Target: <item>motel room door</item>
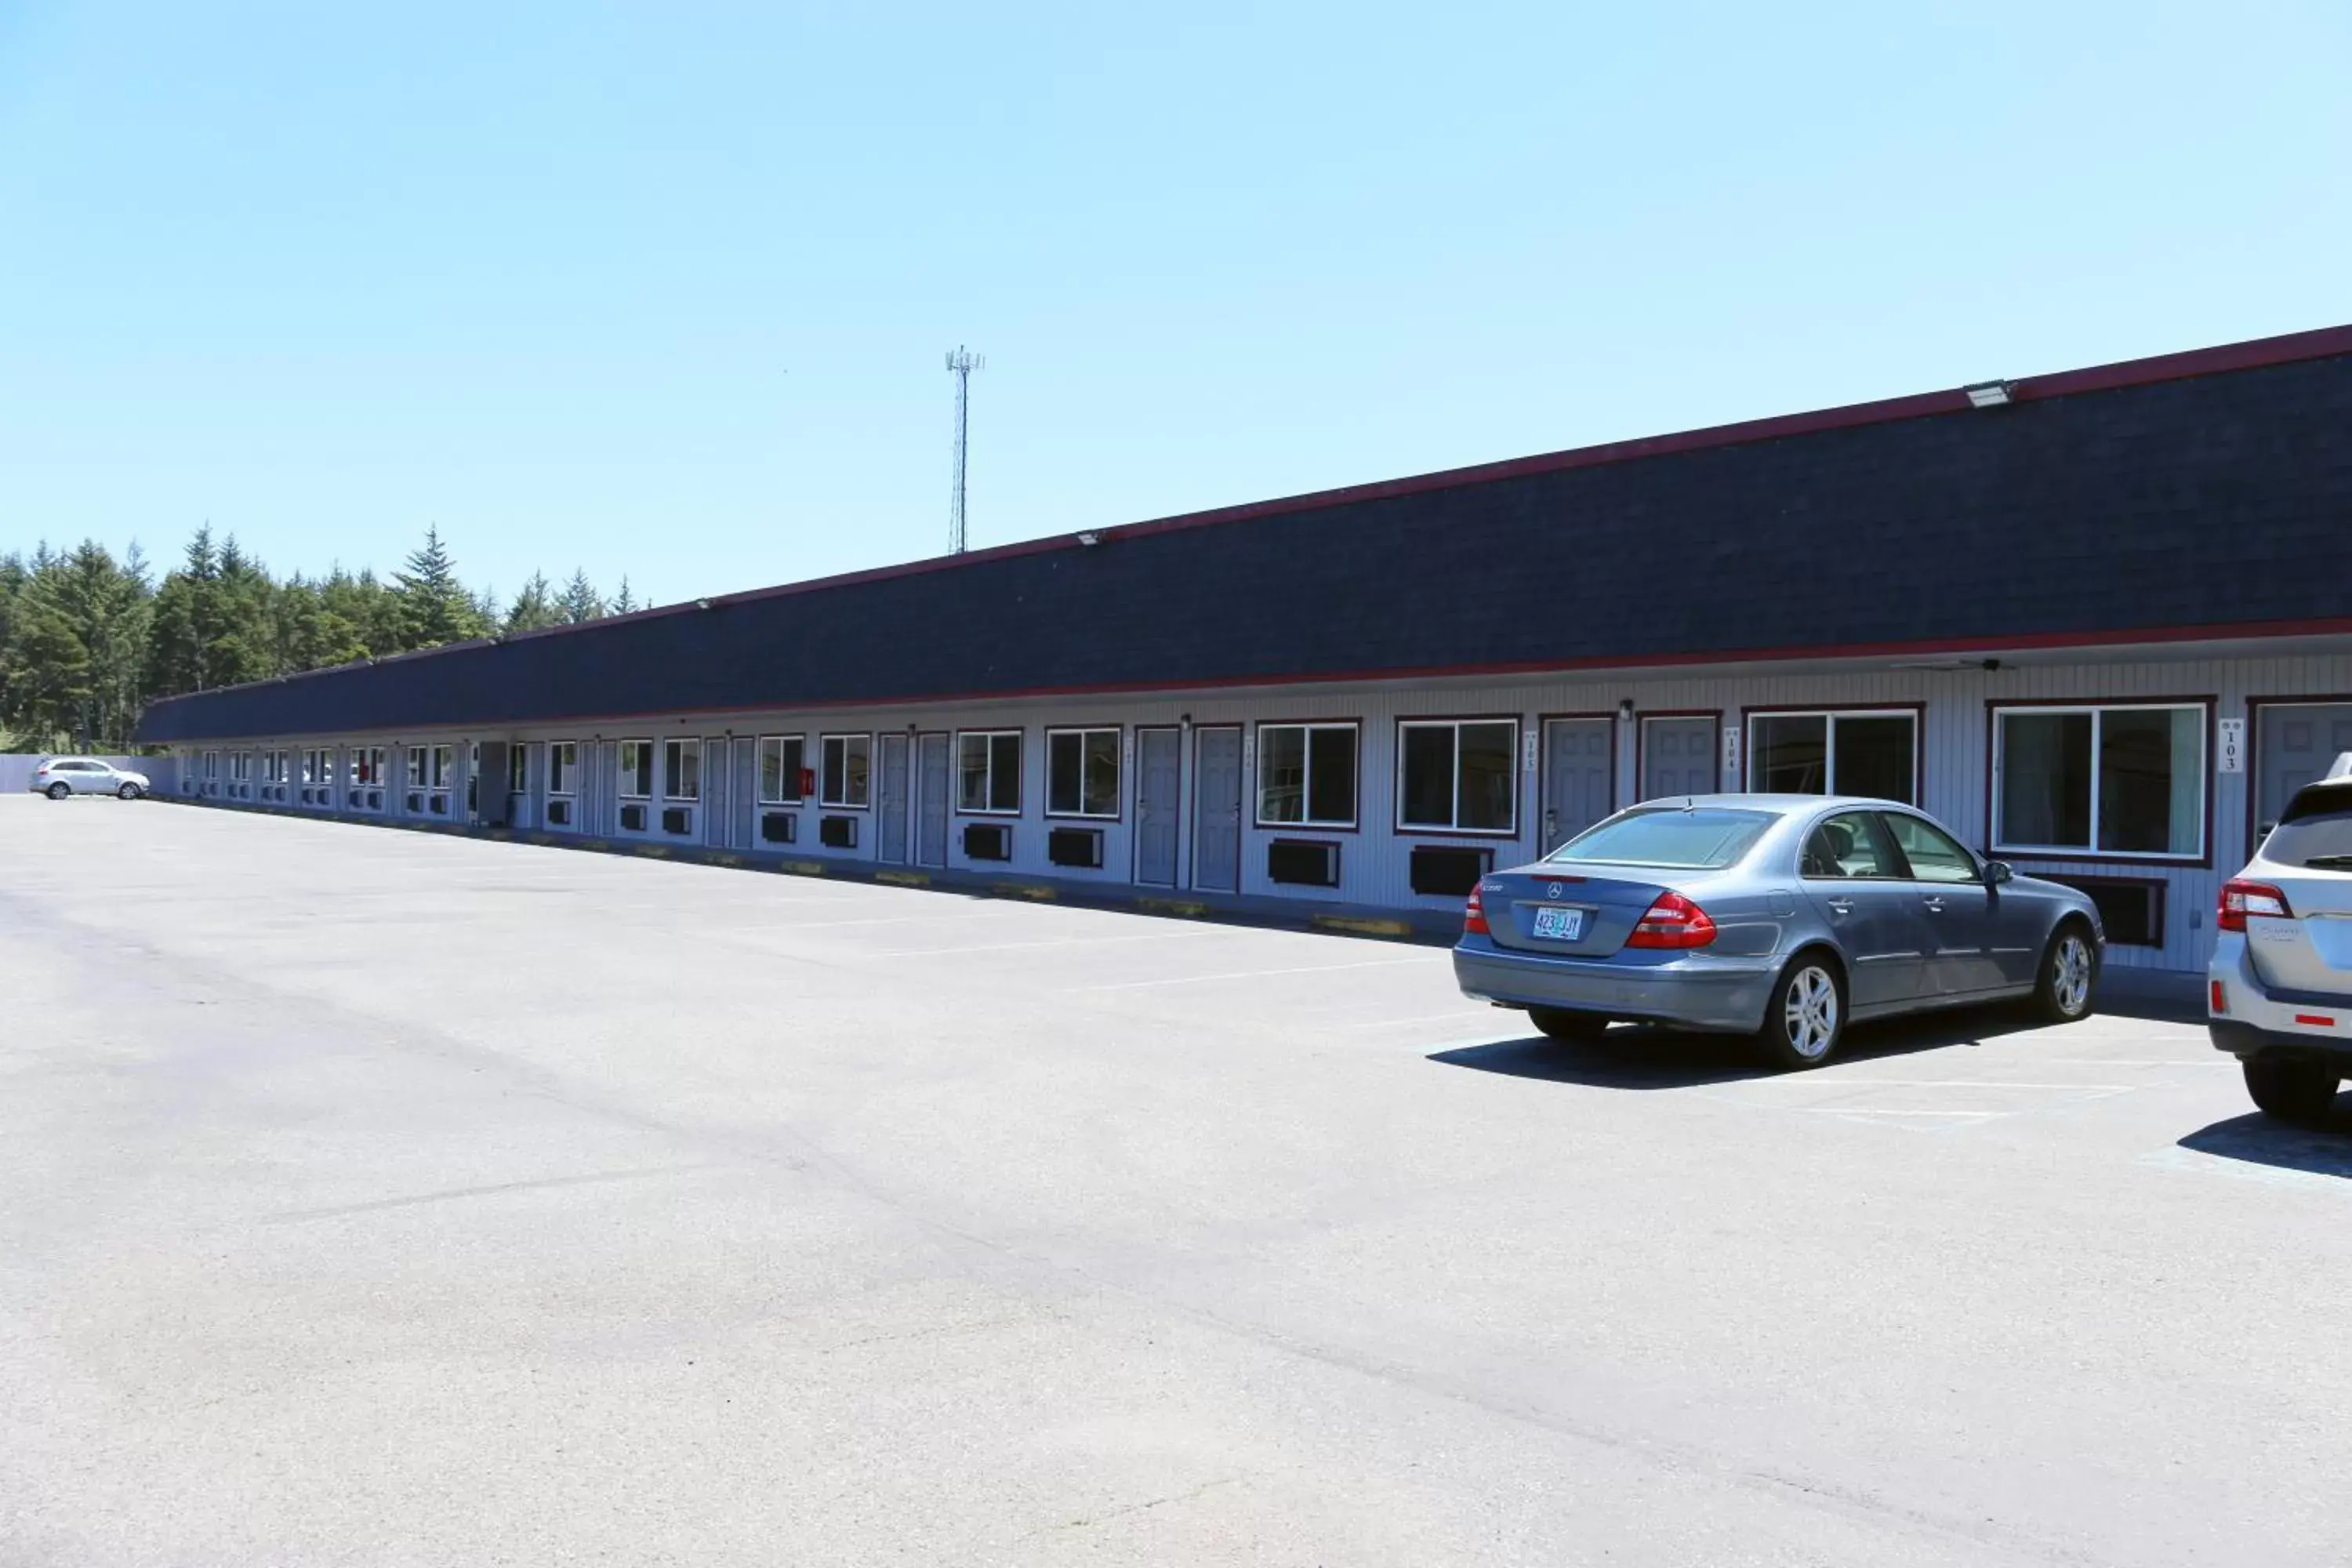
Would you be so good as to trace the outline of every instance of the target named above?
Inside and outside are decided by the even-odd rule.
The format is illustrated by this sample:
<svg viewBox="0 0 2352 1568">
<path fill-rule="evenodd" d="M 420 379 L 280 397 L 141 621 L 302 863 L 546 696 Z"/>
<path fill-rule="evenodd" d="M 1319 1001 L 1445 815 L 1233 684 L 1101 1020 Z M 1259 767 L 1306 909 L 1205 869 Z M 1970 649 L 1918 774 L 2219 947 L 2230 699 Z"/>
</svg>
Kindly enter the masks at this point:
<svg viewBox="0 0 2352 1568">
<path fill-rule="evenodd" d="M 918 738 L 917 779 L 919 817 L 916 847 L 920 865 L 943 868 L 947 863 L 950 812 L 950 735 L 945 732 L 928 732 Z"/>
<path fill-rule="evenodd" d="M 1196 730 L 1195 887 L 1203 890 L 1229 892 L 1238 891 L 1242 796 L 1242 729 L 1238 726 L 1205 726 Z"/>
<path fill-rule="evenodd" d="M 891 864 L 904 864 L 908 859 L 908 737 L 903 733 L 887 732 L 880 736 L 881 760 L 877 803 L 879 860 Z"/>
<path fill-rule="evenodd" d="M 1544 787 L 1540 849 L 1545 854 L 1609 815 L 1613 804 L 1614 719 L 1601 717 L 1545 720 L 1543 729 Z"/>
</svg>

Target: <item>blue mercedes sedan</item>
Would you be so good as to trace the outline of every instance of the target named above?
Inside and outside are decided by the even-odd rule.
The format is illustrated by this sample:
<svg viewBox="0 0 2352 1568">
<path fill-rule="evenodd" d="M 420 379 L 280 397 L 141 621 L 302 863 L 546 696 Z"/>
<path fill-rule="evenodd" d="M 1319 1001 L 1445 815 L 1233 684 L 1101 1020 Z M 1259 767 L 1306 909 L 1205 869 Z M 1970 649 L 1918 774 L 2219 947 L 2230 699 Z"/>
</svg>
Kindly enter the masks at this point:
<svg viewBox="0 0 2352 1568">
<path fill-rule="evenodd" d="M 1538 862 L 1486 875 L 1470 895 L 1453 963 L 1467 995 L 1528 1012 L 1537 1029 L 1558 1041 L 1591 1041 L 1616 1020 L 1755 1035 L 1770 1060 L 1791 1069 L 1817 1066 L 1834 1056 L 1848 1023 L 1961 1003 L 2029 997 L 2047 1020 L 2070 1023 L 2089 1014 L 2105 945 L 2096 909 L 2080 890 L 2018 875 L 2003 861 L 1980 859 L 1925 813 L 1889 801 L 1810 795 L 1720 795 L 1649 801 L 1604 819 Z"/>
</svg>

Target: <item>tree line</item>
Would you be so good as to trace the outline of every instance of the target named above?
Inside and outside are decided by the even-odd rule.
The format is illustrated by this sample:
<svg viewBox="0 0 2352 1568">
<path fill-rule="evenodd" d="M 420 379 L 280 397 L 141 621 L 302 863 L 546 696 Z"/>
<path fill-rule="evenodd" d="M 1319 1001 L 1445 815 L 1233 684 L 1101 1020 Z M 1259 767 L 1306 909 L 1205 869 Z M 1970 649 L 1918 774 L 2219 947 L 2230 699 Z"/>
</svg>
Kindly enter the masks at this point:
<svg viewBox="0 0 2352 1568">
<path fill-rule="evenodd" d="M 44 543 L 30 555 L 0 553 L 0 751 L 123 751 L 148 700 L 490 636 L 583 622 L 639 608 L 625 578 L 609 601 L 578 571 L 560 589 L 536 573 L 511 600 L 467 589 L 436 527 L 388 582 L 368 570 L 278 578 L 257 559 L 206 526 L 197 529 L 180 563 L 157 580 L 136 543 L 121 560 L 93 540 L 60 552 Z"/>
</svg>

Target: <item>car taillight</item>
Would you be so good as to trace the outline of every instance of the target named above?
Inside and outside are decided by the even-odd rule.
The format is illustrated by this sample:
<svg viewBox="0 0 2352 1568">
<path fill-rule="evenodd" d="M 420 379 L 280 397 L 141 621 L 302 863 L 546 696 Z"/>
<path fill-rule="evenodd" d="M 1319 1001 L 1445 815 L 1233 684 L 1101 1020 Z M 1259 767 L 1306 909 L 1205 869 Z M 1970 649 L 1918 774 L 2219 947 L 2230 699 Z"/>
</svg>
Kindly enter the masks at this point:
<svg viewBox="0 0 2352 1568">
<path fill-rule="evenodd" d="M 1490 934 L 1490 929 L 1483 910 L 1482 886 L 1474 886 L 1466 900 L 1465 910 L 1464 934 Z"/>
<path fill-rule="evenodd" d="M 2287 919 L 2295 919 L 2283 891 L 2273 886 L 2248 880 L 2235 879 L 2227 882 L 2221 892 L 2217 918 L 2218 931 L 2244 932 L 2249 916 Z"/>
<path fill-rule="evenodd" d="M 1654 949 L 1694 949 L 1710 944 L 1716 938 L 1717 927 L 1703 909 L 1678 893 L 1668 891 L 1661 894 L 1633 928 L 1624 942 L 1627 947 Z"/>
</svg>

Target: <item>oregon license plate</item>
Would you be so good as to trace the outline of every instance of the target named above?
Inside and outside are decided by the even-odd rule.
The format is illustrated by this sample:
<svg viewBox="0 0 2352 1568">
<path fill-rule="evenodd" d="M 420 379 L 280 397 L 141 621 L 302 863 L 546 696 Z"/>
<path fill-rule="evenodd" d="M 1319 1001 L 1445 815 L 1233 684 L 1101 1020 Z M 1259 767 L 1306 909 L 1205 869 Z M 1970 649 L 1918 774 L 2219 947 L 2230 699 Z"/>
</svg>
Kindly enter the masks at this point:
<svg viewBox="0 0 2352 1568">
<path fill-rule="evenodd" d="M 1581 940 L 1587 910 L 1580 908 L 1555 906 L 1538 906 L 1534 912 L 1532 933 L 1536 938 L 1570 942 Z"/>
</svg>

